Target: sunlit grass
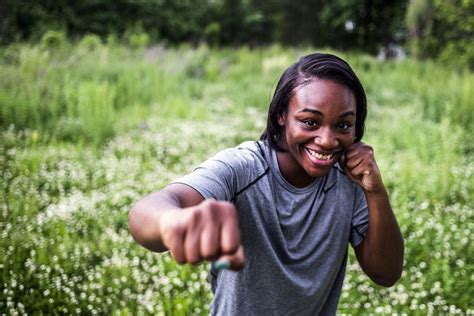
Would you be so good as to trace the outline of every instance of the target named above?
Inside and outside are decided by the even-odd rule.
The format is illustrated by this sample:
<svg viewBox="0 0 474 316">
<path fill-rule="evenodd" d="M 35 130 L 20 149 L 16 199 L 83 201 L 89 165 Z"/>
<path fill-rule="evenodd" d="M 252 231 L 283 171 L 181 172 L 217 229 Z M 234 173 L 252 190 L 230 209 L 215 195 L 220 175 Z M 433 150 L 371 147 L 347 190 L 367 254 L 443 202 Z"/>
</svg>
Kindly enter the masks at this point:
<svg viewBox="0 0 474 316">
<path fill-rule="evenodd" d="M 205 46 L 170 49 L 159 47 L 143 50 L 131 50 L 125 47 L 102 45 L 92 49 L 71 45 L 59 51 L 49 51 L 36 46 L 20 45 L 5 50 L 0 60 L 0 100 L 1 104 L 0 169 L 2 175 L 0 203 L 0 311 L 10 314 L 53 312 L 60 314 L 207 314 L 211 297 L 205 264 L 196 267 L 176 265 L 169 256 L 150 253 L 134 243 L 128 231 L 127 215 L 132 203 L 149 192 L 160 189 L 172 180 L 186 173 L 219 150 L 259 136 L 265 124 L 267 106 L 278 76 L 291 62 L 311 49 L 284 49 L 275 46 L 263 49 L 212 50 Z M 474 170 L 472 145 L 474 109 L 471 84 L 474 80 L 472 73 L 455 73 L 431 63 L 406 61 L 383 62 L 364 55 L 342 54 L 354 67 L 368 91 L 369 115 L 364 140 L 373 146 L 406 242 L 406 257 L 403 277 L 394 288 L 384 289 L 372 284 L 361 272 L 352 253 L 339 309 L 340 314 L 473 314 L 473 282 Z"/>
</svg>

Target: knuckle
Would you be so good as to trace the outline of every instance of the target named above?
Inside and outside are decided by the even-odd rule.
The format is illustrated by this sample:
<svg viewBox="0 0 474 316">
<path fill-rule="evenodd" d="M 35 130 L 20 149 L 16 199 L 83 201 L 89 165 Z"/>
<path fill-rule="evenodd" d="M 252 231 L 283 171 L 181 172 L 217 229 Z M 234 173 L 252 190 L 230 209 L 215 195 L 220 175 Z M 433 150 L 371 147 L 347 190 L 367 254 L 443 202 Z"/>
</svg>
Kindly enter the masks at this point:
<svg viewBox="0 0 474 316">
<path fill-rule="evenodd" d="M 196 208 L 190 212 L 188 221 L 190 225 L 194 226 L 195 225 L 200 221 L 202 216 L 202 212 L 200 209 Z"/>
<path fill-rule="evenodd" d="M 194 263 L 198 262 L 199 258 L 198 254 L 195 251 L 194 247 L 186 247 L 185 250 L 185 258 L 186 262 L 194 264 Z"/>
<path fill-rule="evenodd" d="M 217 201 L 215 199 L 211 198 L 209 199 L 207 199 L 202 202 L 203 206 L 207 207 L 211 207 L 217 203 Z"/>
<path fill-rule="evenodd" d="M 208 199 L 210 200 L 205 200 L 202 205 L 202 207 L 201 209 L 204 214 L 213 216 L 216 212 L 218 209 L 219 202 L 213 199 Z"/>
<path fill-rule="evenodd" d="M 228 202 L 223 202 L 222 209 L 223 214 L 228 217 L 235 217 L 236 214 L 234 205 L 232 203 Z"/>
<path fill-rule="evenodd" d="M 204 226 L 215 223 L 218 219 L 218 218 L 219 213 L 217 208 L 213 206 L 209 205 L 209 207 L 203 208 L 202 211 L 201 215 L 202 217 L 202 222 Z"/>
<path fill-rule="evenodd" d="M 182 259 L 176 259 L 175 257 L 175 260 L 177 263 L 183 265 L 181 264 L 186 264 L 186 261 Z"/>
<path fill-rule="evenodd" d="M 179 223 L 172 223 L 168 228 L 165 233 L 168 236 L 177 236 L 181 235 L 184 231 L 184 230 L 183 226 Z"/>
<path fill-rule="evenodd" d="M 222 246 L 222 250 L 223 252 L 228 254 L 232 254 L 236 252 L 239 246 L 239 245 L 236 240 L 236 242 L 227 244 Z"/>
<path fill-rule="evenodd" d="M 210 249 L 203 249 L 202 254 L 203 258 L 208 260 L 213 258 L 217 255 L 217 251 L 214 249 L 208 248 Z"/>
<path fill-rule="evenodd" d="M 196 256 L 197 257 L 190 257 L 188 260 L 189 263 L 194 265 L 200 262 L 200 258 Z"/>
<path fill-rule="evenodd" d="M 174 250 L 170 250 L 170 252 L 175 261 L 179 264 L 183 264 L 186 263 L 186 262 L 182 256 L 177 255 L 176 251 Z"/>
<path fill-rule="evenodd" d="M 218 201 L 214 201 L 210 203 L 209 206 L 206 210 L 207 210 L 206 214 L 210 215 L 211 217 L 216 215 L 218 213 L 219 207 L 218 208 L 219 204 L 216 202 Z"/>
</svg>

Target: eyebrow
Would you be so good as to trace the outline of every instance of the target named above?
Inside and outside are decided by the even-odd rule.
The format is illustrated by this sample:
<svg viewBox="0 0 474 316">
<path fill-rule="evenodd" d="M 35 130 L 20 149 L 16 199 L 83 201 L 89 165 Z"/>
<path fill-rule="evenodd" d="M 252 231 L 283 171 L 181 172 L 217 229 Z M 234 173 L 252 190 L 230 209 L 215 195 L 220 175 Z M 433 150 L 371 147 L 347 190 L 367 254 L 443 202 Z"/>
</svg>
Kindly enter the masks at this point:
<svg viewBox="0 0 474 316">
<path fill-rule="evenodd" d="M 307 112 L 315 114 L 322 116 L 324 116 L 323 113 L 317 110 L 312 109 L 308 108 L 305 108 L 301 110 L 300 109 L 299 113 L 303 112 Z M 355 116 L 357 115 L 353 112 L 355 111 L 349 111 L 342 113 L 339 117 L 351 116 Z"/>
<path fill-rule="evenodd" d="M 307 112 L 320 115 L 323 116 L 323 113 L 317 110 L 306 108 L 303 109 L 299 111 L 299 113 L 303 112 Z"/>
<path fill-rule="evenodd" d="M 356 116 L 357 115 L 353 112 L 355 111 L 349 111 L 345 112 L 338 117 L 352 116 Z"/>
</svg>

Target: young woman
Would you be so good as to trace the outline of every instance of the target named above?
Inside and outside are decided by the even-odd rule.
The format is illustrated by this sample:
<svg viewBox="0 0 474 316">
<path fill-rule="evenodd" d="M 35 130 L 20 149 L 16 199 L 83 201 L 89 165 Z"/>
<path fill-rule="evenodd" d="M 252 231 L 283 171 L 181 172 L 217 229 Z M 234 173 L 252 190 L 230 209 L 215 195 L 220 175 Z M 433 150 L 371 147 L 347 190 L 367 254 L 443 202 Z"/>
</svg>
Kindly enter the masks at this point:
<svg viewBox="0 0 474 316">
<path fill-rule="evenodd" d="M 128 218 L 133 238 L 146 248 L 160 252 L 169 250 L 178 263 L 197 263 L 204 260 L 214 261 L 210 272 L 214 298 L 210 313 L 221 315 L 290 315 L 335 314 L 344 278 L 349 243 L 353 246 L 362 269 L 376 283 L 385 286 L 392 286 L 401 276 L 403 257 L 403 241 L 371 147 L 361 142 L 366 114 L 366 96 L 360 81 L 347 63 L 334 55 L 317 53 L 303 57 L 285 71 L 279 81 L 269 108 L 267 127 L 260 141 L 245 142 L 236 148 L 223 150 L 187 175 L 158 192 L 149 195 L 135 204 Z"/>
</svg>

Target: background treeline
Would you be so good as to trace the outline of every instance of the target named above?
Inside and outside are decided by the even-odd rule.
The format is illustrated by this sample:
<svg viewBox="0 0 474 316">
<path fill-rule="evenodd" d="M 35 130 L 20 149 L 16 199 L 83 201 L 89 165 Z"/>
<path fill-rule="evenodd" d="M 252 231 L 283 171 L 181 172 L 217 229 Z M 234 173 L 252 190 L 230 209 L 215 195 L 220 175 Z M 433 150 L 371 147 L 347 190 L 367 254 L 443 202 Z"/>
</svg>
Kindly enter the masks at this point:
<svg viewBox="0 0 474 316">
<path fill-rule="evenodd" d="M 112 35 L 119 39 L 125 39 L 137 34 L 147 34 L 140 37 L 141 44 L 160 43 L 175 44 L 185 42 L 197 43 L 204 42 L 213 45 L 258 45 L 276 42 L 291 45 L 310 45 L 318 47 L 331 47 L 341 50 L 354 49 L 372 53 L 398 45 L 404 46 L 415 56 L 423 58 L 436 58 L 448 63 L 464 65 L 474 68 L 474 49 L 472 43 L 474 27 L 474 0 L 468 0 L 389 0 L 308 0 L 304 1 L 280 0 L 121 0 L 114 1 L 98 0 L 73 1 L 69 0 L 45 0 L 41 1 L 15 0 L 5 0 L 0 3 L 0 40 L 2 44 L 20 41 L 38 40 L 49 30 L 61 31 L 73 40 L 89 33 L 97 34 L 104 39 Z"/>
</svg>

